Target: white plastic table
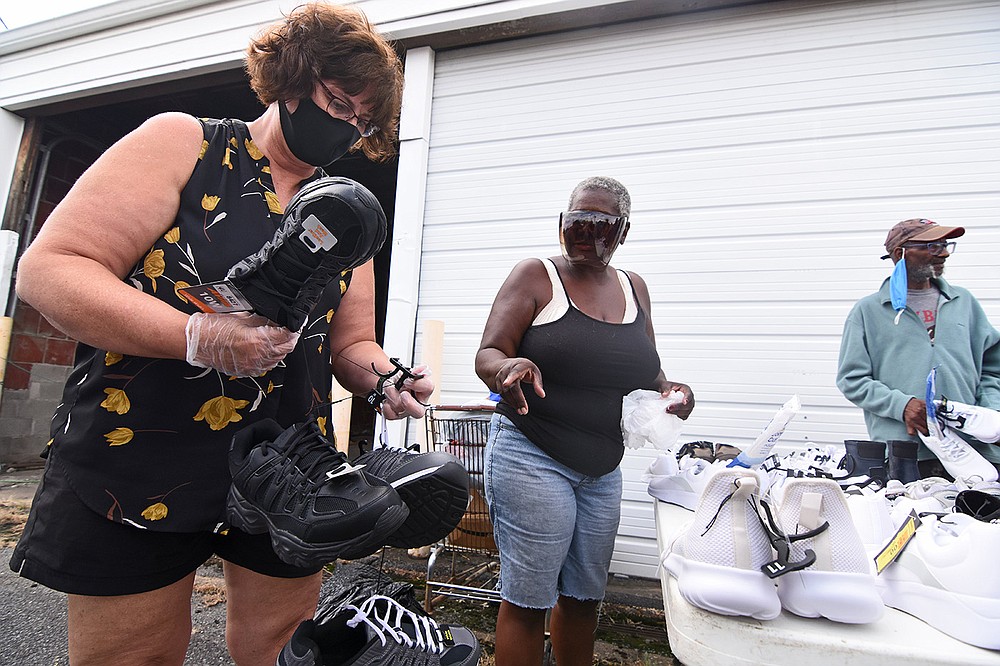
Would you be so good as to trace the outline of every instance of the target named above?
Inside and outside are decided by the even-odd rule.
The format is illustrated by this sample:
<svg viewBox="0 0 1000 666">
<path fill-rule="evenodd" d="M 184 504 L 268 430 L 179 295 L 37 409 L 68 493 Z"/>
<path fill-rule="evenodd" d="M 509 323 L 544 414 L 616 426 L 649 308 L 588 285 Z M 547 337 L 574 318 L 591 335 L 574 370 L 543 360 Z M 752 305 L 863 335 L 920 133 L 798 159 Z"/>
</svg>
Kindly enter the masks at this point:
<svg viewBox="0 0 1000 666">
<path fill-rule="evenodd" d="M 1000 666 L 1000 652 L 983 649 L 955 640 L 914 617 L 890 608 L 879 622 L 863 625 L 843 624 L 817 618 L 803 618 L 783 611 L 776 619 L 766 621 L 715 614 L 693 606 L 683 599 L 672 576 L 663 569 L 660 575 L 669 643 L 675 656 L 686 666 L 882 666 L 890 663 L 911 666 Z M 661 555 L 681 529 L 693 516 L 693 512 L 678 506 L 655 500 L 655 518 L 658 544 Z"/>
</svg>

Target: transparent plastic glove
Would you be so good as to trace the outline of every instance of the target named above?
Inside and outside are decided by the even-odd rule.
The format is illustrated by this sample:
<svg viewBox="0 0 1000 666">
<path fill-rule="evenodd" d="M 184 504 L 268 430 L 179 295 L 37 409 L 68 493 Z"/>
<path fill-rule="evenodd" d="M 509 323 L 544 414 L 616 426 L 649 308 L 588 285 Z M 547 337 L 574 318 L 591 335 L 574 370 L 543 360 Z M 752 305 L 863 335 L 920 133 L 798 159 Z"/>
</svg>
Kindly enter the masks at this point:
<svg viewBox="0 0 1000 666">
<path fill-rule="evenodd" d="M 296 345 L 299 335 L 272 323 L 264 317 L 247 313 L 235 313 L 219 314 L 198 313 L 191 315 L 186 326 L 187 362 L 194 366 L 214 369 L 229 375 L 243 377 L 260 376 L 277 365 Z"/>
<path fill-rule="evenodd" d="M 624 444 L 627 448 L 638 449 L 648 443 L 660 450 L 673 450 L 680 435 L 683 423 L 679 417 L 665 411 L 668 406 L 683 400 L 684 396 L 676 390 L 666 398 L 656 391 L 637 389 L 623 397 L 622 416 L 621 424 Z"/>
</svg>

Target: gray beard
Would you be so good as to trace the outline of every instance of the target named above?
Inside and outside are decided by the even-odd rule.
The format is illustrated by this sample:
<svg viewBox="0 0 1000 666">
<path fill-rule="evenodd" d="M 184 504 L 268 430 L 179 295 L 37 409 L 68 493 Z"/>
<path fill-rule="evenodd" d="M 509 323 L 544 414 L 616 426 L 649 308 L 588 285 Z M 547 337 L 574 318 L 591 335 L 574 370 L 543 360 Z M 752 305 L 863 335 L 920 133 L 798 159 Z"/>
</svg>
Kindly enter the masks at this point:
<svg viewBox="0 0 1000 666">
<path fill-rule="evenodd" d="M 940 273 L 936 273 L 934 267 L 930 264 L 926 264 L 921 266 L 915 266 L 908 268 L 908 279 L 915 282 L 929 279 L 940 275 L 943 271 L 943 266 Z"/>
</svg>

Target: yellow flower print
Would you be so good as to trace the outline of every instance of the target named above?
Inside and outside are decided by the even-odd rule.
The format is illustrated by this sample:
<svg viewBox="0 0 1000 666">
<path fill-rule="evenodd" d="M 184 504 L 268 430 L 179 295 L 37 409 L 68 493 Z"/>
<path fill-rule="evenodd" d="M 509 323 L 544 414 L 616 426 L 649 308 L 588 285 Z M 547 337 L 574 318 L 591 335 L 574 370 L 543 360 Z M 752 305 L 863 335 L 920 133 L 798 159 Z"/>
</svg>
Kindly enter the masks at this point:
<svg viewBox="0 0 1000 666">
<path fill-rule="evenodd" d="M 123 390 L 114 388 L 107 388 L 103 390 L 107 394 L 107 398 L 99 404 L 110 412 L 114 412 L 120 415 L 126 414 L 130 409 L 130 402 L 126 394 Z"/>
<path fill-rule="evenodd" d="M 227 145 L 225 153 L 222 161 L 222 165 L 227 167 L 231 170 L 233 169 L 233 165 L 231 160 L 233 151 L 238 145 L 235 138 L 231 138 L 228 143 L 231 145 Z"/>
<path fill-rule="evenodd" d="M 115 352 L 107 351 L 105 357 L 105 365 L 110 366 L 115 364 L 119 362 L 123 359 L 123 355 L 119 353 Z"/>
<path fill-rule="evenodd" d="M 183 294 L 179 293 L 179 290 L 190 286 L 190 284 L 185 281 L 179 280 L 174 283 L 174 292 L 177 297 L 184 302 L 188 302 L 187 298 Z"/>
<path fill-rule="evenodd" d="M 151 280 L 153 292 L 156 293 L 156 278 L 162 276 L 165 268 L 164 253 L 162 249 L 151 250 L 144 260 L 143 265 L 143 273 Z"/>
<path fill-rule="evenodd" d="M 324 438 L 327 434 L 327 418 L 321 416 L 317 418 L 317 424 Z"/>
<path fill-rule="evenodd" d="M 179 227 L 172 227 L 164 236 L 164 238 L 168 243 L 175 244 L 179 241 L 180 235 L 180 231 Z"/>
<path fill-rule="evenodd" d="M 265 190 L 264 195 L 270 212 L 278 214 L 282 214 L 284 212 L 279 200 L 275 193 Z"/>
<path fill-rule="evenodd" d="M 332 320 L 334 313 L 334 311 L 335 310 L 331 309 L 327 311 L 326 316 L 326 322 L 329 324 Z"/>
<path fill-rule="evenodd" d="M 261 168 L 261 172 L 270 174 L 271 172 L 271 170 L 269 166 L 265 166 Z"/>
<path fill-rule="evenodd" d="M 212 196 L 205 194 L 202 199 L 201 204 L 203 209 L 209 212 L 214 211 L 220 201 L 221 197 L 217 196 Z"/>
<path fill-rule="evenodd" d="M 163 502 L 158 502 L 149 506 L 141 512 L 142 517 L 150 521 L 160 520 L 166 517 L 168 513 L 168 508 Z"/>
<path fill-rule="evenodd" d="M 131 429 L 124 427 L 119 427 L 104 435 L 110 446 L 120 446 L 128 443 L 134 438 L 134 433 Z"/>
<path fill-rule="evenodd" d="M 344 279 L 340 279 L 340 285 L 339 283 L 341 296 L 342 296 L 346 293 L 347 289 L 347 283 Z"/>
<path fill-rule="evenodd" d="M 209 147 L 209 143 L 208 140 L 203 140 L 199 156 L 198 155 L 198 160 L 202 160 L 204 157 Z"/>
<path fill-rule="evenodd" d="M 220 430 L 224 428 L 230 423 L 241 421 L 243 417 L 236 411 L 247 406 L 250 401 L 242 400 L 237 400 L 224 396 L 218 396 L 207 401 L 202 405 L 197 414 L 193 417 L 195 421 L 206 421 L 212 430 Z"/>
<path fill-rule="evenodd" d="M 272 393 L 275 387 L 273 383 L 273 381 L 269 381 L 266 391 L 267 395 L 268 394 Z"/>
<path fill-rule="evenodd" d="M 263 157 L 263 153 L 255 144 L 252 139 L 245 139 L 244 143 L 246 149 L 248 153 L 254 160 L 258 160 Z"/>
</svg>

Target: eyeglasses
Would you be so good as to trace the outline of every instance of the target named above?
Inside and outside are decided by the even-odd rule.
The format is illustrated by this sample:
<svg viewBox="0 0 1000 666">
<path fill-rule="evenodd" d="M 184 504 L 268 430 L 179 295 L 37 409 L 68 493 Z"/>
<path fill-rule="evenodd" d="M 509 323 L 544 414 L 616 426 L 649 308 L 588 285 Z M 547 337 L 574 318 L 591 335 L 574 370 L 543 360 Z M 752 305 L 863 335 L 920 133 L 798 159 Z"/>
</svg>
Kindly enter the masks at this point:
<svg viewBox="0 0 1000 666">
<path fill-rule="evenodd" d="M 361 118 L 354 110 L 352 106 L 331 91 L 327 87 L 321 80 L 319 84 L 328 96 L 329 100 L 326 110 L 333 116 L 337 118 L 351 123 L 355 125 L 362 137 L 368 137 L 377 132 L 380 128 L 367 119 Z"/>
<path fill-rule="evenodd" d="M 946 254 L 955 254 L 957 243 L 953 241 L 949 242 L 938 242 L 916 243 L 908 243 L 903 245 L 903 248 L 924 249 L 933 256 L 942 256 Z"/>
</svg>

